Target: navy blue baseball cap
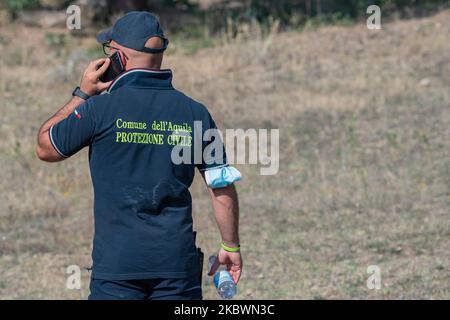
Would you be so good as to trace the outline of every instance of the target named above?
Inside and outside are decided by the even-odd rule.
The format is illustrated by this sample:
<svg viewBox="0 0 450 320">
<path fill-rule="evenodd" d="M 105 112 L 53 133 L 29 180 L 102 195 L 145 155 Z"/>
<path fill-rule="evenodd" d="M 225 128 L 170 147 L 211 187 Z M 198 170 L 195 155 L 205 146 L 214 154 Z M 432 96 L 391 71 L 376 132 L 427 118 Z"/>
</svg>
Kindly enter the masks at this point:
<svg viewBox="0 0 450 320">
<path fill-rule="evenodd" d="M 113 40 L 123 46 L 138 51 L 149 53 L 159 53 L 165 51 L 169 42 L 167 38 L 165 38 L 162 28 L 158 19 L 156 16 L 149 12 L 143 11 L 134 11 L 128 13 L 116 21 L 111 29 L 101 31 L 97 36 L 97 41 L 101 43 L 106 43 Z M 145 47 L 147 40 L 156 36 L 162 38 L 164 41 L 164 46 L 160 48 L 151 48 Z"/>
</svg>

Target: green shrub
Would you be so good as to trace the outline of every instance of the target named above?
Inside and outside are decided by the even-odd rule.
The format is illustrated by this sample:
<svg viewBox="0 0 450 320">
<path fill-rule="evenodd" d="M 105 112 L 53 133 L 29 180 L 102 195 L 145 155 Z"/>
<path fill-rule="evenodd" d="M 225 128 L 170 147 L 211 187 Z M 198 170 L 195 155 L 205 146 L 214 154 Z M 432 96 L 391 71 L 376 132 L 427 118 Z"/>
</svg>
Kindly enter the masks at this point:
<svg viewBox="0 0 450 320">
<path fill-rule="evenodd" d="M 38 6 L 40 1 L 36 0 L 6 0 L 6 9 L 14 16 L 20 11 L 24 9 L 33 8 L 39 7 Z"/>
<path fill-rule="evenodd" d="M 231 6 L 229 1 L 220 1 L 215 3 L 208 8 L 205 13 L 205 22 L 213 32 L 222 30 L 227 28 L 227 21 L 232 21 L 232 25 L 238 25 L 243 22 L 256 21 L 263 27 L 267 27 L 272 19 L 279 21 L 281 28 L 294 27 L 298 27 L 304 24 L 311 18 L 322 23 L 347 23 L 351 20 L 356 20 L 366 16 L 366 10 L 369 5 L 377 5 L 381 7 L 384 16 L 395 12 L 402 16 L 414 15 L 419 16 L 443 7 L 448 7 L 450 4 L 450 0 L 352 0 L 346 1 L 324 0 L 281 0 L 277 1 L 267 0 L 243 0 L 235 5 Z"/>
</svg>

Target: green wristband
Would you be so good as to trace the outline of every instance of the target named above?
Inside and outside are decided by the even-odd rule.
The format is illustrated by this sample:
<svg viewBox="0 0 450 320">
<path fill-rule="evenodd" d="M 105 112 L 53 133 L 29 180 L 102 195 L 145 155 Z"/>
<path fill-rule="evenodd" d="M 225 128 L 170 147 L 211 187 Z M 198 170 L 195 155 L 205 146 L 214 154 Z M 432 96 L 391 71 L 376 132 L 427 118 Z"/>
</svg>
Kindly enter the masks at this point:
<svg viewBox="0 0 450 320">
<path fill-rule="evenodd" d="M 222 241 L 221 245 L 222 249 L 223 249 L 228 252 L 239 252 L 240 250 L 240 245 L 237 246 L 239 247 L 230 247 L 226 246 Z"/>
</svg>

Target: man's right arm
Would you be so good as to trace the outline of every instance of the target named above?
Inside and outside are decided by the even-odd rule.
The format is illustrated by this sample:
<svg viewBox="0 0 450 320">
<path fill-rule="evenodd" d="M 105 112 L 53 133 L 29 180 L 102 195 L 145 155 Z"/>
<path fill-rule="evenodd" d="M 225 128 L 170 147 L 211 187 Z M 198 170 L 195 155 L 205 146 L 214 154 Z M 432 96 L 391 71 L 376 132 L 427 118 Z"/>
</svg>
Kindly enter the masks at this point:
<svg viewBox="0 0 450 320">
<path fill-rule="evenodd" d="M 54 162 L 63 160 L 67 158 L 54 144 L 51 135 L 51 128 L 69 117 L 74 111 L 78 107 L 86 101 L 78 97 L 74 96 L 71 100 L 49 119 L 42 125 L 39 131 L 36 148 L 36 153 L 39 159 L 49 162 Z M 111 82 L 105 83 L 101 82 L 99 78 L 107 69 L 110 63 L 110 59 L 101 58 L 91 62 L 86 69 L 83 75 L 80 86 L 82 91 L 91 96 L 96 95 L 107 89 Z M 80 121 L 80 125 L 76 128 L 70 125 L 66 126 L 75 132 L 73 135 L 77 141 L 82 137 L 86 139 L 90 138 L 89 136 L 90 126 L 85 122 L 82 126 Z M 63 136 L 68 137 L 67 132 Z"/>
</svg>

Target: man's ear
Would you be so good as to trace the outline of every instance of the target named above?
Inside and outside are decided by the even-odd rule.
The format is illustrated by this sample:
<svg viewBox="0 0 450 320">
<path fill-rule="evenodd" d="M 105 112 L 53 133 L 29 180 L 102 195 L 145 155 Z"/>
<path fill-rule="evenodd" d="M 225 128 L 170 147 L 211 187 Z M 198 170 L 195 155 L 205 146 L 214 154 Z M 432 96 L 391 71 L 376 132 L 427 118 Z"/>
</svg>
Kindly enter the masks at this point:
<svg viewBox="0 0 450 320">
<path fill-rule="evenodd" d="M 125 70 L 126 70 L 127 60 L 124 55 L 124 53 L 120 50 L 118 50 L 119 56 L 121 60 L 122 64 L 123 65 Z"/>
</svg>

